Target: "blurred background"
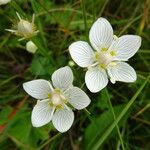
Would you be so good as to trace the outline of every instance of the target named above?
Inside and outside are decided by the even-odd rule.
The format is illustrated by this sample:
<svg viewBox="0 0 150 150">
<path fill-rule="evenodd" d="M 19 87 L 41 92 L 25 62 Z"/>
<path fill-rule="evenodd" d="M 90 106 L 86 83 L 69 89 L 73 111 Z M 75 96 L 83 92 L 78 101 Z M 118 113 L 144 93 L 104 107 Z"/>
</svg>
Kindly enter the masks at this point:
<svg viewBox="0 0 150 150">
<path fill-rule="evenodd" d="M 146 78 L 150 73 L 150 19 L 149 14 L 150 0 L 58 0 L 12 0 L 10 3 L 0 6 L 0 150 L 90 150 L 150 150 L 150 80 Z M 84 70 L 73 63 L 68 51 L 68 46 L 73 42 L 79 40 L 88 40 L 88 32 L 93 22 L 101 16 L 107 18 L 112 25 L 115 33 L 118 37 L 124 34 L 136 34 L 142 36 L 142 46 L 136 55 L 129 60 L 129 64 L 133 66 L 137 72 L 138 78 L 135 83 L 129 84 L 118 82 L 114 85 L 109 83 L 107 87 L 97 94 L 92 94 L 86 87 L 84 83 L 84 75 L 86 70 Z M 31 112 L 36 102 L 33 98 L 28 96 L 23 90 L 22 85 L 25 82 L 37 78 L 41 78 L 50 80 L 52 72 L 60 67 L 70 65 L 74 73 L 74 85 L 81 87 L 88 94 L 92 101 L 87 110 L 75 111 L 75 120 L 71 129 L 67 132 L 62 134 L 58 133 L 50 123 L 40 128 L 33 128 L 31 122 Z M 17 11 L 23 19 L 27 19 L 31 21 L 33 12 L 36 15 L 35 22 L 39 34 L 31 39 L 39 49 L 34 54 L 30 53 L 26 50 L 26 40 L 18 42 L 18 37 L 4 30 L 17 26 L 18 19 L 16 13 Z M 114 113 L 119 122 L 116 128 L 113 114 Z"/>
</svg>

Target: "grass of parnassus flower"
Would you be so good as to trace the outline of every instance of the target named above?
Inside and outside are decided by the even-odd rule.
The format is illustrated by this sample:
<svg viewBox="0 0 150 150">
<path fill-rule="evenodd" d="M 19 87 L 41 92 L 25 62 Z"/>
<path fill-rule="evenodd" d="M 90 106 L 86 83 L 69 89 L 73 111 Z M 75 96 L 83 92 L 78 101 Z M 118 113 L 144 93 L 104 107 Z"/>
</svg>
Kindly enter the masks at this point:
<svg viewBox="0 0 150 150">
<path fill-rule="evenodd" d="M 4 150 L 11 149 L 73 149 L 103 149 L 114 150 L 125 149 L 130 150 L 134 149 L 139 150 L 146 150 L 150 149 L 149 138 L 150 140 L 150 132 L 149 128 L 150 124 L 149 117 L 149 92 L 150 88 L 149 85 L 150 81 L 148 77 L 149 73 L 150 59 L 149 45 L 150 39 L 149 22 L 149 9 L 150 5 L 148 0 L 116 1 L 103 0 L 65 1 L 38 1 L 34 0 L 18 1 L 15 0 L 8 4 L 1 6 L 0 11 L 1 20 L 0 25 L 1 32 L 0 41 L 0 94 L 0 129 L 1 133 L 0 138 L 0 149 Z M 133 65 L 137 73 L 138 77 L 136 83 L 128 84 L 118 82 L 114 85 L 109 83 L 107 88 L 96 94 L 92 94 L 83 83 L 85 71 L 84 71 L 76 65 L 71 67 L 74 73 L 75 79 L 74 84 L 83 89 L 88 94 L 92 101 L 91 105 L 85 110 L 79 112 L 75 110 L 75 120 L 72 127 L 68 132 L 61 134 L 56 131 L 51 124 L 38 128 L 33 128 L 30 119 L 31 111 L 36 102 L 23 91 L 22 87 L 22 83 L 37 78 L 43 78 L 49 80 L 53 72 L 60 67 L 68 65 L 71 58 L 68 51 L 68 46 L 73 42 L 79 40 L 87 40 L 88 32 L 93 22 L 100 16 L 107 18 L 111 23 L 114 29 L 116 35 L 131 34 L 136 34 L 142 37 L 142 46 L 136 55 L 129 60 L 129 64 Z M 25 48 L 27 40 L 19 42 L 17 37 L 5 31 L 6 28 L 10 28 L 17 23 L 16 11 L 24 18 L 32 20 L 32 14 L 35 13 L 35 23 L 39 31 L 38 36 L 31 39 L 38 48 L 37 52 L 33 54 L 28 53 Z"/>
</svg>

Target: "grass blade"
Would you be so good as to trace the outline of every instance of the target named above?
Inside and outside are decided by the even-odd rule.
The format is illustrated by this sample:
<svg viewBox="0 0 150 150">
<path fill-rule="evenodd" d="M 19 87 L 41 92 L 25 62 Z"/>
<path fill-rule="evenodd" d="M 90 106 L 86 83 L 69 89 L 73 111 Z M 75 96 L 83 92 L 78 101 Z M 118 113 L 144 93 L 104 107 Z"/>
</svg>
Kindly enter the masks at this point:
<svg viewBox="0 0 150 150">
<path fill-rule="evenodd" d="M 105 90 L 107 97 L 109 106 L 111 111 L 113 115 L 114 121 L 116 121 L 116 116 L 113 108 L 109 94 L 107 88 L 105 88 Z M 123 141 L 122 136 L 119 129 L 118 124 L 115 125 L 118 133 L 119 138 L 122 148 L 122 150 L 126 150 L 125 149 Z"/>
</svg>

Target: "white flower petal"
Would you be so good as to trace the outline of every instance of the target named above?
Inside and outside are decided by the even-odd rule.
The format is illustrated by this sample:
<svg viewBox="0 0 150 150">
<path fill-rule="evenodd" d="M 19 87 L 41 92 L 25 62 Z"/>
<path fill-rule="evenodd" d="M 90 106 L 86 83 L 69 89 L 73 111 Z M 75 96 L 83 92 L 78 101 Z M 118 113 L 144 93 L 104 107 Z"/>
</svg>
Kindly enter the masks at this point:
<svg viewBox="0 0 150 150">
<path fill-rule="evenodd" d="M 38 101 L 34 108 L 33 109 L 31 118 L 32 124 L 34 127 L 40 127 L 50 122 L 52 118 L 54 110 L 54 108 L 50 107 L 49 103 L 48 105 L 49 101 L 50 100 L 41 100 L 43 101 Z"/>
<path fill-rule="evenodd" d="M 50 82 L 47 81 L 42 79 L 36 79 L 38 80 L 34 80 L 24 83 L 23 86 L 24 89 L 28 94 L 37 99 L 45 99 L 47 98 L 49 93 L 50 93 L 52 89 L 51 90 L 51 86 Z"/>
<path fill-rule="evenodd" d="M 2 5 L 6 4 L 12 0 L 0 0 L 0 5 Z"/>
<path fill-rule="evenodd" d="M 115 60 L 120 60 L 125 61 L 132 57 L 138 50 L 140 48 L 141 44 L 141 38 L 140 36 L 132 35 L 126 35 L 122 36 L 114 41 L 111 46 L 110 45 L 109 51 L 115 51 L 116 53 Z"/>
<path fill-rule="evenodd" d="M 55 88 L 59 88 L 60 89 L 65 90 L 71 86 L 72 86 L 73 80 L 73 75 L 72 71 L 70 67 L 66 66 L 67 67 L 63 67 L 55 71 L 52 75 L 52 81 Z"/>
<path fill-rule="evenodd" d="M 71 109 L 67 110 L 69 109 L 60 109 L 55 112 L 53 117 L 52 120 L 54 127 L 60 132 L 65 132 L 70 129 L 71 125 L 73 124 L 74 118 L 74 114 L 72 110 Z"/>
<path fill-rule="evenodd" d="M 70 89 L 65 92 L 67 93 L 65 93 L 68 98 L 68 102 L 75 108 L 79 110 L 84 108 L 88 106 L 89 105 L 91 101 L 84 91 L 83 92 L 80 88 L 76 87 L 74 87 L 70 88 Z"/>
<path fill-rule="evenodd" d="M 109 66 L 107 70 L 108 70 L 108 73 L 113 82 L 115 83 L 115 81 L 120 81 L 129 83 L 132 82 L 136 81 L 137 77 L 135 70 L 128 64 L 124 62 L 116 62 L 116 65 L 110 66 Z"/>
<path fill-rule="evenodd" d="M 93 64 L 94 60 L 94 53 L 92 49 L 88 43 L 83 41 L 79 41 L 72 43 L 69 47 L 69 51 L 72 58 L 79 66 L 84 67 L 88 67 L 88 66 Z"/>
<path fill-rule="evenodd" d="M 106 19 L 101 17 L 102 18 L 97 19 L 97 22 L 96 20 L 90 30 L 89 37 L 91 44 L 95 50 L 96 49 L 98 51 L 99 51 L 103 48 L 109 48 L 109 47 L 111 44 L 113 40 L 113 30 L 111 25 Z"/>
<path fill-rule="evenodd" d="M 85 78 L 86 85 L 89 90 L 94 93 L 98 92 L 102 89 L 108 84 L 108 80 L 107 75 L 105 71 L 106 70 L 104 70 L 97 68 L 93 68 L 89 69 L 86 73 Z"/>
</svg>

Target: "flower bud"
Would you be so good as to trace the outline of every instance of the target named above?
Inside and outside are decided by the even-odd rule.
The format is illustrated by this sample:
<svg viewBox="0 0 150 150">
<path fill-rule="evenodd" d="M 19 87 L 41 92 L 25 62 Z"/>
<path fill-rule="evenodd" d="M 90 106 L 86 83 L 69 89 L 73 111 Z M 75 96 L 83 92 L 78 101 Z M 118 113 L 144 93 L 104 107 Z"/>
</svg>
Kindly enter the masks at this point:
<svg viewBox="0 0 150 150">
<path fill-rule="evenodd" d="M 31 53 L 35 53 L 38 48 L 37 47 L 32 41 L 30 41 L 26 43 L 26 50 Z"/>
<path fill-rule="evenodd" d="M 18 34 L 23 35 L 21 36 L 27 37 L 32 36 L 33 33 L 34 35 L 33 31 L 34 33 L 33 25 L 29 22 L 25 20 L 21 20 L 18 24 L 18 28 L 17 31 L 18 29 Z"/>
<path fill-rule="evenodd" d="M 69 61 L 68 63 L 70 67 L 71 65 L 71 67 L 75 66 L 75 63 L 73 61 Z"/>
<path fill-rule="evenodd" d="M 26 20 L 22 19 L 18 13 L 16 13 L 19 19 L 19 21 L 17 25 L 17 30 L 15 30 L 5 29 L 8 31 L 14 33 L 18 36 L 22 37 L 22 38 L 18 40 L 22 40 L 30 38 L 34 36 L 39 32 L 35 30 L 37 29 L 36 28 L 34 23 L 34 19 L 35 17 L 33 13 L 32 22 L 30 22 Z"/>
</svg>

